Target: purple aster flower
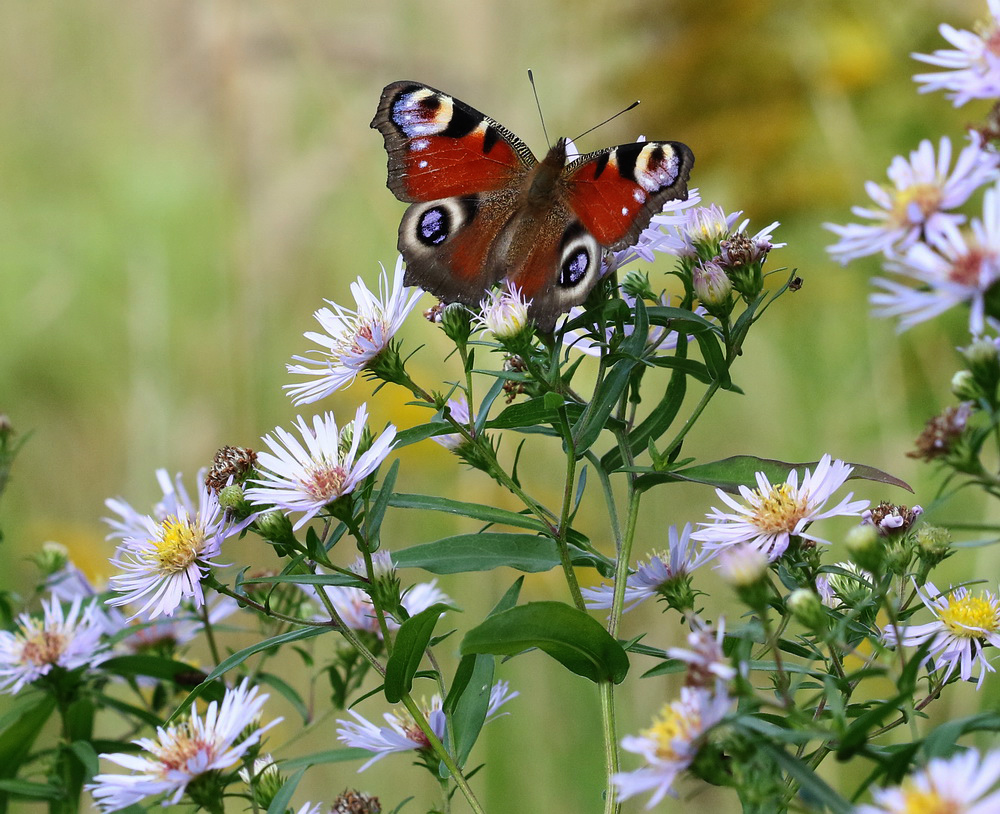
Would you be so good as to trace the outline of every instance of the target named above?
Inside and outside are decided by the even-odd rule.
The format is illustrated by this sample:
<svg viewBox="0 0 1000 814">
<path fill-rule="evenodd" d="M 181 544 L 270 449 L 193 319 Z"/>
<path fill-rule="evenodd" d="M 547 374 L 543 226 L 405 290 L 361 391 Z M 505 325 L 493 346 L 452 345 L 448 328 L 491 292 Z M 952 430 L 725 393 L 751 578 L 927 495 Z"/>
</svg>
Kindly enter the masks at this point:
<svg viewBox="0 0 1000 814">
<path fill-rule="evenodd" d="M 870 219 L 872 224 L 824 225 L 841 239 L 826 250 L 843 265 L 856 258 L 878 253 L 893 257 L 914 245 L 921 237 L 934 238 L 949 224 L 961 223 L 965 217 L 949 212 L 965 203 L 975 190 L 996 178 L 1000 156 L 983 148 L 977 135 L 973 134 L 969 145 L 962 150 L 951 169 L 952 146 L 948 137 L 942 137 L 937 155 L 930 141 L 924 140 L 908 159 L 896 155 L 887 172 L 892 186 L 882 186 L 870 181 L 864 187 L 876 206 L 872 208 L 853 207 L 852 212 L 859 217 Z"/>
</svg>

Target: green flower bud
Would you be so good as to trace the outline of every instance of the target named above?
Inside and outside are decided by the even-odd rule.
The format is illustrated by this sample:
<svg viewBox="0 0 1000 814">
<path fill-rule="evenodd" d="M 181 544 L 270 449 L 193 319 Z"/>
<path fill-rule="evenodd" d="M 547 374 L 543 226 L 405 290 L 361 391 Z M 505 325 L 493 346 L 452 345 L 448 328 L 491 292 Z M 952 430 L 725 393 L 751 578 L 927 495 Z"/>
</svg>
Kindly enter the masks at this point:
<svg viewBox="0 0 1000 814">
<path fill-rule="evenodd" d="M 441 325 L 446 336 L 458 345 L 463 347 L 467 342 L 472 332 L 472 315 L 465 305 L 458 303 L 451 303 L 445 307 L 441 315 Z"/>
<path fill-rule="evenodd" d="M 883 571 L 885 552 L 883 543 L 876 526 L 866 523 L 855 527 L 847 534 L 846 543 L 850 559 L 861 568 L 873 574 L 879 574 Z"/>
<path fill-rule="evenodd" d="M 625 275 L 621 283 L 621 288 L 624 293 L 636 299 L 642 299 L 655 302 L 659 300 L 652 290 L 646 273 L 634 270 L 630 270 Z"/>
<path fill-rule="evenodd" d="M 787 607 L 796 619 L 809 630 L 820 631 L 826 628 L 828 619 L 820 598 L 814 591 L 804 588 L 799 588 L 791 593 L 786 602 Z"/>
<path fill-rule="evenodd" d="M 944 528 L 925 525 L 916 532 L 915 537 L 918 557 L 928 569 L 935 566 L 948 557 L 953 553 L 951 532 Z"/>
<path fill-rule="evenodd" d="M 972 371 L 965 369 L 956 372 L 953 376 L 950 383 L 951 391 L 958 399 L 965 401 L 976 401 L 984 396 L 984 392 Z"/>
</svg>

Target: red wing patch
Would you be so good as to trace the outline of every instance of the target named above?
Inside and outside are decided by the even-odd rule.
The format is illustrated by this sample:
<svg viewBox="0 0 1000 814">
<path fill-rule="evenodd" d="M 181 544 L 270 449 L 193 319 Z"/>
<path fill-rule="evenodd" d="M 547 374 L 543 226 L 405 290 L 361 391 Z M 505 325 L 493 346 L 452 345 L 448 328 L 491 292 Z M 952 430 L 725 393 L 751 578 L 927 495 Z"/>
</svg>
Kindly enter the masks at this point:
<svg viewBox="0 0 1000 814">
<path fill-rule="evenodd" d="M 606 248 L 619 248 L 633 241 L 668 200 L 687 198 L 687 181 L 694 158 L 686 145 L 670 142 L 637 142 L 590 154 L 579 159 L 567 168 L 567 186 L 570 206 L 590 233 Z"/>
<path fill-rule="evenodd" d="M 415 202 L 470 195 L 512 186 L 537 161 L 522 141 L 501 125 L 463 102 L 420 83 L 402 81 L 386 86 L 371 126 L 382 133 L 388 155 L 388 186 L 400 200 Z"/>
</svg>

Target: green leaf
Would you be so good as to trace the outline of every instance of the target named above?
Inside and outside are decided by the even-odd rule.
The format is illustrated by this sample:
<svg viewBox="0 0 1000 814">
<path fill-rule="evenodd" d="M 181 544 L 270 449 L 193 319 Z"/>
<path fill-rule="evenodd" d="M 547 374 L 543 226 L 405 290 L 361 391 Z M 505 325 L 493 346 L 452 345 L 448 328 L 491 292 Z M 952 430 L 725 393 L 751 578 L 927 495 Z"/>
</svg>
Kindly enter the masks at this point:
<svg viewBox="0 0 1000 814">
<path fill-rule="evenodd" d="M 1000 732 L 1000 714 L 994 713 L 981 713 L 972 716 L 946 722 L 934 729 L 923 741 L 921 748 L 927 760 L 938 757 L 946 757 L 953 753 L 960 737 L 972 731 L 983 731 Z"/>
<path fill-rule="evenodd" d="M 335 763 L 372 758 L 372 752 L 359 748 L 343 748 L 323 751 L 279 762 L 280 767 L 287 770 L 304 767 L 327 763 Z"/>
<path fill-rule="evenodd" d="M 365 582 L 356 575 L 348 575 L 339 573 L 321 574 L 304 574 L 285 574 L 256 577 L 242 580 L 243 584 L 289 584 L 361 587 Z"/>
<path fill-rule="evenodd" d="M 682 480 L 710 485 L 731 493 L 737 493 L 740 485 L 756 488 L 756 472 L 762 472 L 773 483 L 783 482 L 792 470 L 803 471 L 807 468 L 814 471 L 818 462 L 791 463 L 745 455 L 740 455 L 663 474 L 670 480 Z M 899 487 L 911 492 L 910 486 L 903 481 L 876 468 L 860 464 L 851 463 L 853 470 L 848 479 L 865 479 Z"/>
<path fill-rule="evenodd" d="M 285 814 L 288 808 L 293 794 L 306 770 L 302 768 L 292 776 L 288 778 L 273 798 L 267 810 L 267 814 Z"/>
<path fill-rule="evenodd" d="M 723 389 L 728 389 L 732 384 L 730 374 L 718 336 L 715 332 L 702 332 L 695 335 L 707 367 L 713 378 L 718 381 Z"/>
<path fill-rule="evenodd" d="M 474 656 L 464 656 L 460 664 L 467 664 L 466 659 L 471 659 L 472 668 L 464 690 L 456 703 L 452 720 L 454 725 L 456 744 L 456 757 L 459 767 L 463 767 L 485 723 L 491 695 L 495 668 L 495 658 L 490 655 L 479 654 Z"/>
<path fill-rule="evenodd" d="M 369 540 L 377 539 L 378 533 L 395 486 L 397 475 L 399 470 L 400 462 L 398 458 L 391 465 L 382 482 L 381 487 L 365 517 L 366 537 Z"/>
<path fill-rule="evenodd" d="M 403 622 L 397 633 L 392 653 L 387 660 L 384 687 L 384 693 L 388 703 L 398 703 L 411 689 L 413 677 L 418 669 L 439 618 L 450 607 L 442 603 L 437 603 Z"/>
<path fill-rule="evenodd" d="M 560 560 L 556 543 L 550 538 L 529 534 L 519 534 L 495 532 L 481 532 L 444 538 L 433 542 L 414 546 L 394 552 L 393 556 L 398 568 L 417 567 L 436 574 L 445 574 L 492 570 L 499 567 L 510 567 L 528 573 L 535 573 L 547 571 L 559 565 Z"/>
<path fill-rule="evenodd" d="M 519 528 L 525 528 L 542 531 L 544 527 L 536 518 L 501 508 L 466 502 L 428 495 L 396 493 L 389 501 L 389 505 L 397 508 L 426 510 L 467 517 L 489 523 L 497 523 Z"/>
<path fill-rule="evenodd" d="M 255 654 L 292 642 L 298 641 L 331 632 L 335 628 L 329 627 L 303 627 L 263 640 L 236 652 L 221 662 L 184 700 L 164 724 L 168 723 L 181 714 L 187 711 L 191 704 L 213 686 L 212 681 Z"/>
<path fill-rule="evenodd" d="M 56 708 L 56 701 L 51 695 L 39 694 L 29 697 L 28 701 L 6 714 L 0 722 L 0 777 L 12 777 L 28 755 L 35 740 Z"/>
<path fill-rule="evenodd" d="M 634 368 L 640 361 L 634 357 L 619 359 L 598 387 L 590 403 L 574 426 L 573 433 L 573 442 L 577 456 L 582 456 L 597 439 L 601 432 L 607 425 L 612 412 L 629 384 L 629 379 Z"/>
<path fill-rule="evenodd" d="M 83 768 L 87 777 L 92 777 L 99 772 L 99 761 L 98 754 L 91 742 L 87 741 L 76 741 L 71 744 L 69 748 Z"/>
<path fill-rule="evenodd" d="M 675 370 L 670 379 L 663 397 L 647 417 L 641 421 L 629 435 L 629 448 L 634 456 L 648 448 L 649 442 L 657 439 L 669 428 L 679 412 L 686 394 L 687 379 L 682 370 Z M 615 471 L 623 465 L 621 450 L 615 447 L 600 460 L 605 472 Z M 679 343 L 677 350 L 678 356 L 686 352 L 686 343 Z"/>
<path fill-rule="evenodd" d="M 542 397 L 537 397 L 510 405 L 503 410 L 493 419 L 485 423 L 488 429 L 512 429 L 517 430 L 534 426 L 555 424 L 558 420 L 558 409 L 565 409 L 571 421 L 575 420 L 583 413 L 584 407 L 574 402 L 566 402 L 555 393 L 549 392 Z"/>
<path fill-rule="evenodd" d="M 802 761 L 789 754 L 783 749 L 763 739 L 758 739 L 757 748 L 763 751 L 791 778 L 797 782 L 800 794 L 807 795 L 809 799 L 823 804 L 834 814 L 851 814 L 853 808 L 850 803 L 838 794 Z"/>
<path fill-rule="evenodd" d="M 507 610 L 489 618 L 466 634 L 461 647 L 462 654 L 483 653 L 498 655 L 515 655 L 533 648 L 542 650 L 565 666 L 570 671 L 596 682 L 608 680 L 618 684 L 623 680 L 629 669 L 628 656 L 620 644 L 595 620 L 585 613 L 559 602 L 544 601 L 530 603 Z"/>
<path fill-rule="evenodd" d="M 0 791 L 11 795 L 16 798 L 43 799 L 57 800 L 65 797 L 64 791 L 58 786 L 13 779 L 15 780 L 0 780 Z"/>
<path fill-rule="evenodd" d="M 399 431 L 394 440 L 393 449 L 397 449 L 420 442 L 435 436 L 454 432 L 454 428 L 450 423 L 442 421 L 432 421 L 427 423 Z"/>
<path fill-rule="evenodd" d="M 262 672 L 257 675 L 258 682 L 267 684 L 283 696 L 295 709 L 302 719 L 304 723 L 308 721 L 310 717 L 310 712 L 306 704 L 296 690 L 283 679 L 274 674 Z"/>
<path fill-rule="evenodd" d="M 207 680 L 204 672 L 199 668 L 187 663 L 157 656 L 147 655 L 126 655 L 112 658 L 102 663 L 102 670 L 124 677 L 144 676 L 170 682 L 183 687 L 189 687 L 195 684 L 200 684 Z M 216 686 L 205 688 L 204 694 L 211 699 L 221 699 L 225 688 Z"/>
</svg>

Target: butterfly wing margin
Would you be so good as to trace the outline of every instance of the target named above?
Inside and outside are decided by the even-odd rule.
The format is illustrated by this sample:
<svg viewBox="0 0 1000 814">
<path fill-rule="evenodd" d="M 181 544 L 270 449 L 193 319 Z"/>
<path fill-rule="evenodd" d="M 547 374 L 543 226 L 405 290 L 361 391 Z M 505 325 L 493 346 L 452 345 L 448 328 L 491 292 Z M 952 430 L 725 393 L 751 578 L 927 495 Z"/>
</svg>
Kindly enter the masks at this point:
<svg viewBox="0 0 1000 814">
<path fill-rule="evenodd" d="M 514 185 L 537 161 L 527 146 L 514 134 L 492 119 L 457 99 L 419 82 L 403 80 L 389 84 L 384 89 L 371 126 L 383 134 L 388 160 L 387 186 L 400 200 L 411 203 L 432 201 L 490 191 Z"/>
<path fill-rule="evenodd" d="M 568 204 L 586 228 L 602 246 L 611 250 L 620 250 L 634 244 L 643 230 L 669 200 L 687 200 L 687 184 L 694 161 L 693 152 L 680 142 L 635 142 L 587 154 L 573 161 L 565 170 Z"/>
</svg>

